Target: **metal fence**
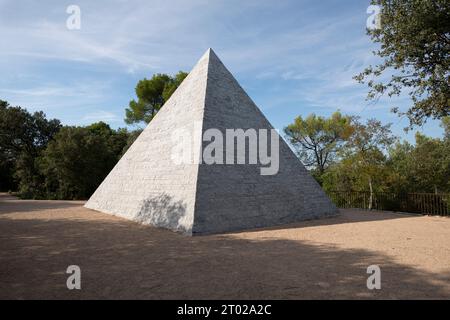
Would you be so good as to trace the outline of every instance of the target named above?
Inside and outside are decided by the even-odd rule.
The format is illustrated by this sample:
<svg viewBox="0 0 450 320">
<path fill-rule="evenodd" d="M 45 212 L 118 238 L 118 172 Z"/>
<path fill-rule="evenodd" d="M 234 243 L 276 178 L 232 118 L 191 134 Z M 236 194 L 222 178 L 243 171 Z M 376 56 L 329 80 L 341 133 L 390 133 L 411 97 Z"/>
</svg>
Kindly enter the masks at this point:
<svg viewBox="0 0 450 320">
<path fill-rule="evenodd" d="M 449 216 L 450 214 L 450 194 L 420 193 L 404 193 L 400 194 L 392 193 L 380 193 L 374 192 L 372 198 L 372 204 L 371 208 L 377 210 L 382 210 L 406 212 L 432 215 Z M 369 209 L 370 196 L 370 192 L 346 191 L 331 191 L 327 193 L 338 208 L 354 208 Z"/>
</svg>

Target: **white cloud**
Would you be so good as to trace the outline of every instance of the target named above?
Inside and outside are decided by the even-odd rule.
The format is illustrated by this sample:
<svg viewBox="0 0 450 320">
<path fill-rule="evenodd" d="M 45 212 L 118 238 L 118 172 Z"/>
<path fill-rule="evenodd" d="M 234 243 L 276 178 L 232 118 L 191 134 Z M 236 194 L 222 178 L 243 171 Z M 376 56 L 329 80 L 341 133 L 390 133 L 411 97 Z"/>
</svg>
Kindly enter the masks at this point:
<svg viewBox="0 0 450 320">
<path fill-rule="evenodd" d="M 91 104 L 99 102 L 104 98 L 103 93 L 109 88 L 110 83 L 104 82 L 100 82 L 90 79 L 83 82 L 76 81 L 65 84 L 59 83 L 52 83 L 41 84 L 37 86 L 23 86 L 22 88 L 16 89 L 12 86 L 0 89 L 0 94 L 5 100 L 14 102 L 14 104 L 23 106 L 36 111 L 42 107 L 46 109 L 79 106 L 84 103 Z"/>
<path fill-rule="evenodd" d="M 86 121 L 90 123 L 93 122 L 97 122 L 102 121 L 107 123 L 110 122 L 117 122 L 122 120 L 119 116 L 114 113 L 108 111 L 100 110 L 99 111 L 88 113 L 81 120 Z"/>
</svg>

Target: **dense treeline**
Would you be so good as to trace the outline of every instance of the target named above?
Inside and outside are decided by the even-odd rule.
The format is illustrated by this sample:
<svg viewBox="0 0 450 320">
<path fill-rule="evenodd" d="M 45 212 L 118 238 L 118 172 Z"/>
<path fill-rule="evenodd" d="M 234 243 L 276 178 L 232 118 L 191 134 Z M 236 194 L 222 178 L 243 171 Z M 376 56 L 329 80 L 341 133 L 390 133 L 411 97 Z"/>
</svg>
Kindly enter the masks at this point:
<svg viewBox="0 0 450 320">
<path fill-rule="evenodd" d="M 51 199 L 85 199 L 89 197 L 109 172 L 138 135 L 139 131 L 129 131 L 125 129 L 112 130 L 105 122 L 95 123 L 85 127 L 73 126 L 62 126 L 59 120 L 54 119 L 48 120 L 43 112 L 30 113 L 23 108 L 10 106 L 6 101 L 0 101 L 0 190 L 5 191 L 17 191 L 22 198 Z"/>
<path fill-rule="evenodd" d="M 314 176 L 326 191 L 349 191 L 388 192 L 398 193 L 409 192 L 422 192 L 445 193 L 450 192 L 450 117 L 444 117 L 441 122 L 445 132 L 443 138 L 432 138 L 416 132 L 415 144 L 411 144 L 406 141 L 401 141 L 391 133 L 390 124 L 384 125 L 375 119 L 370 119 L 363 123 L 358 117 L 346 116 L 337 111 L 329 118 L 319 117 L 313 114 L 305 118 L 297 117 L 293 123 L 285 128 L 286 136 L 304 164 L 308 166 Z"/>
</svg>

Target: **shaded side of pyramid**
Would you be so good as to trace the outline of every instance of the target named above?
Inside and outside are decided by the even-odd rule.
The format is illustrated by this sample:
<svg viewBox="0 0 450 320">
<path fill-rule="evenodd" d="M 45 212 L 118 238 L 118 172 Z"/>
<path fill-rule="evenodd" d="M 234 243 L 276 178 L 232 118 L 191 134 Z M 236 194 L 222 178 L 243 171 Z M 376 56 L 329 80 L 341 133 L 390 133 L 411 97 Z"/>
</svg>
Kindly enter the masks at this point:
<svg viewBox="0 0 450 320">
<path fill-rule="evenodd" d="M 85 205 L 85 207 L 140 222 L 170 229 L 190 234 L 192 230 L 195 199 L 195 191 L 197 183 L 198 165 L 194 164 L 176 164 L 172 159 L 173 142 L 171 136 L 175 129 L 196 123 L 201 123 L 203 115 L 209 55 L 205 54 L 198 62 L 188 76 L 132 145 L 101 184 Z"/>
<path fill-rule="evenodd" d="M 278 225 L 298 221 L 333 215 L 337 214 L 337 209 L 315 180 L 307 171 L 283 139 L 277 134 L 279 145 L 279 170 L 277 174 L 271 175 L 261 175 L 260 171 L 261 165 L 200 164 L 198 172 L 193 233 L 199 234 L 223 232 Z M 203 132 L 210 128 L 217 128 L 225 135 L 225 130 L 231 128 L 252 129 L 274 129 L 262 113 L 215 54 L 211 52 L 209 60 L 208 75 L 203 123 Z"/>
</svg>

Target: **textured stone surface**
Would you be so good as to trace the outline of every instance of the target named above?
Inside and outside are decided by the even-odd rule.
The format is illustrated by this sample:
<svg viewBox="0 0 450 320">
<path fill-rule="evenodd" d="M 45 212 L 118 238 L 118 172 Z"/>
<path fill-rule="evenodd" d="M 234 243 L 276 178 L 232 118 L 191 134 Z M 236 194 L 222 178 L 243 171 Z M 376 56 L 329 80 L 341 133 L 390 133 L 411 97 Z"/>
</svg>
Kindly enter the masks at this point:
<svg viewBox="0 0 450 320">
<path fill-rule="evenodd" d="M 199 61 L 189 75 L 103 182 L 85 205 L 86 207 L 137 221 L 191 234 L 214 233 L 269 226 L 332 215 L 336 213 L 336 208 L 283 140 L 279 136 L 279 172 L 275 175 L 260 175 L 261 165 L 201 164 L 175 164 L 171 157 L 173 146 L 171 135 L 174 129 L 202 123 L 202 132 L 210 128 L 216 128 L 225 133 L 225 129 L 272 129 L 271 125 L 215 54 L 212 50 L 208 50 Z"/>
</svg>

